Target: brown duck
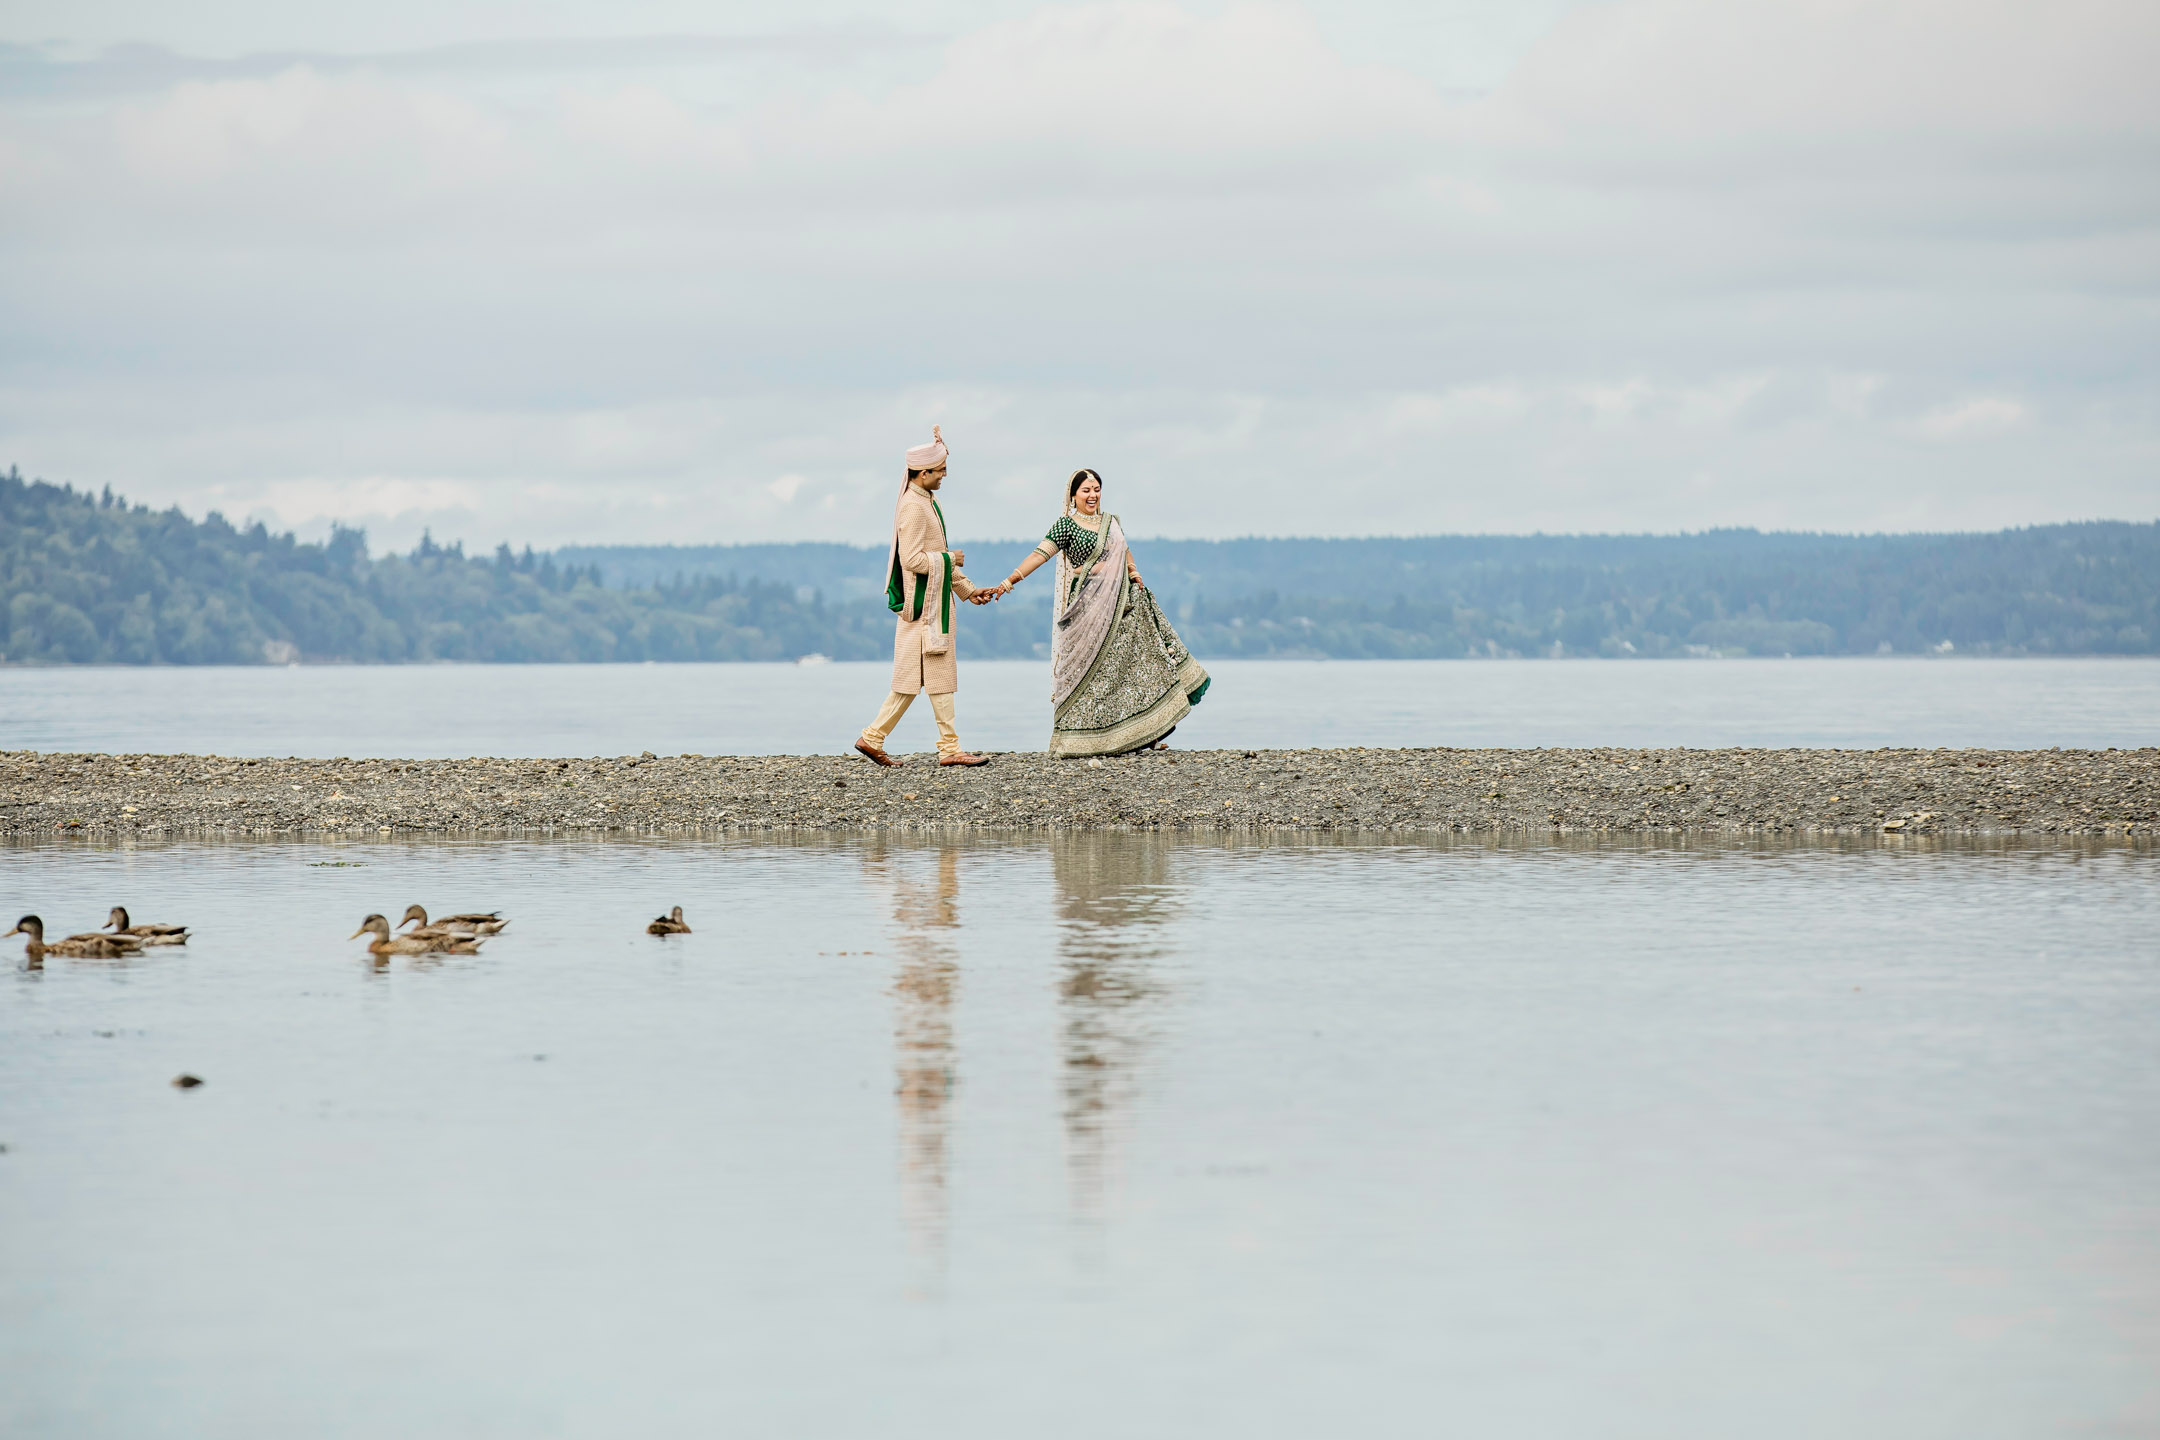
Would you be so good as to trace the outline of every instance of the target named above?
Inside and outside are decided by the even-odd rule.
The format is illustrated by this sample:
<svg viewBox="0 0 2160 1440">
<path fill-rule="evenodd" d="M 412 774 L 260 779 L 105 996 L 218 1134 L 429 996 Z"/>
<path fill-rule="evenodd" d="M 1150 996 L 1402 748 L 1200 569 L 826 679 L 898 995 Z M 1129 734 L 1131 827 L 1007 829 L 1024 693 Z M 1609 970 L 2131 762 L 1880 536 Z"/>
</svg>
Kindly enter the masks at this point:
<svg viewBox="0 0 2160 1440">
<path fill-rule="evenodd" d="M 429 934 L 494 935 L 504 929 L 510 921 L 500 917 L 500 912 L 477 913 L 473 912 L 441 916 L 431 921 L 424 907 L 415 903 L 408 908 L 398 926 L 416 923 L 418 928 L 410 933 L 416 935 Z"/>
<path fill-rule="evenodd" d="M 669 914 L 655 918 L 646 928 L 646 933 L 658 936 L 691 933 L 691 929 L 684 919 L 683 908 L 678 905 L 672 908 Z"/>
<path fill-rule="evenodd" d="M 188 927 L 181 925 L 148 923 L 133 924 L 126 907 L 116 906 L 111 909 L 107 927 L 118 935 L 136 938 L 145 946 L 187 945 L 190 932 Z"/>
<path fill-rule="evenodd" d="M 140 953 L 143 944 L 137 937 L 89 932 L 47 942 L 42 918 L 33 914 L 23 916 L 6 935 L 22 934 L 26 936 L 26 953 L 34 960 L 48 954 L 75 958 L 116 958 Z"/>
<path fill-rule="evenodd" d="M 440 953 L 470 955 L 479 953 L 481 937 L 465 934 L 403 935 L 392 937 L 386 917 L 380 914 L 369 914 L 350 939 L 372 932 L 374 937 L 366 948 L 376 956 Z"/>
</svg>

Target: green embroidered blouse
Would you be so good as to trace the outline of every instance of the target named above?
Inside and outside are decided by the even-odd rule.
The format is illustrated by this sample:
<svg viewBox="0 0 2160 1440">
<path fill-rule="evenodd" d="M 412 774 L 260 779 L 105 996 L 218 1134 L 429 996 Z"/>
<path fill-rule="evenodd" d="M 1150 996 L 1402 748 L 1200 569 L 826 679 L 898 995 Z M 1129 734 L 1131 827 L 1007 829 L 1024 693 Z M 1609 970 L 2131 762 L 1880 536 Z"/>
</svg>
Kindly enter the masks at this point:
<svg viewBox="0 0 2160 1440">
<path fill-rule="evenodd" d="M 1102 543 L 1099 534 L 1079 524 L 1068 515 L 1061 515 L 1046 532 L 1045 539 L 1064 553 L 1069 563 L 1076 568 L 1084 567 Z"/>
</svg>

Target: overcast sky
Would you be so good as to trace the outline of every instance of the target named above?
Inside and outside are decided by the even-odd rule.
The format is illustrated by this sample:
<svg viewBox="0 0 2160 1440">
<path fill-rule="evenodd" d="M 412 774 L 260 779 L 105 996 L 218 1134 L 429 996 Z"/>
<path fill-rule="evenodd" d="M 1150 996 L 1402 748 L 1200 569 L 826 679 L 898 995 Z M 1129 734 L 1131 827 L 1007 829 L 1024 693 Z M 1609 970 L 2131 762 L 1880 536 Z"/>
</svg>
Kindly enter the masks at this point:
<svg viewBox="0 0 2160 1440">
<path fill-rule="evenodd" d="M 0 14 L 0 467 L 319 535 L 337 518 L 401 549 L 426 527 L 471 544 L 877 538 L 906 448 L 941 421 L 956 455 L 948 509 L 962 537 L 1040 532 L 1071 467 L 1096 466 L 1134 534 L 1192 536 L 1764 528 L 1966 529 L 2160 511 L 2160 4 L 2082 0 L 1427 0 L 1414 4 L 938 3 L 144 4 L 13 0 Z"/>
</svg>

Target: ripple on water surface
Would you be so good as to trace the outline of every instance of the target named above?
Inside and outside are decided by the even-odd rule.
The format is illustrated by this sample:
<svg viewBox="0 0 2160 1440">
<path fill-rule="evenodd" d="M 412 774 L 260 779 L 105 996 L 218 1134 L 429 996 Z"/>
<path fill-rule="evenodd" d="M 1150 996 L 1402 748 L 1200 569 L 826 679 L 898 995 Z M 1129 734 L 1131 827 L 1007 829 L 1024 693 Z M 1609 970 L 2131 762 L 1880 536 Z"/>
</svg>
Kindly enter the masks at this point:
<svg viewBox="0 0 2160 1440">
<path fill-rule="evenodd" d="M 192 945 L 127 961 L 12 961 L 0 1010 L 0 1305 L 14 1323 L 0 1358 L 0 1423 L 17 1435 L 1238 1434 L 2018 1435 L 2154 1426 L 2160 1097 L 2160 876 L 2148 850 L 2017 846 L 1277 843 L 1082 834 L 1017 841 L 261 843 L 10 848 L 6 900 L 67 934 L 126 902 L 139 918 L 193 923 Z M 413 902 L 514 917 L 480 955 L 367 960 L 352 929 Z M 694 933 L 650 938 L 644 923 L 679 903 Z"/>
</svg>

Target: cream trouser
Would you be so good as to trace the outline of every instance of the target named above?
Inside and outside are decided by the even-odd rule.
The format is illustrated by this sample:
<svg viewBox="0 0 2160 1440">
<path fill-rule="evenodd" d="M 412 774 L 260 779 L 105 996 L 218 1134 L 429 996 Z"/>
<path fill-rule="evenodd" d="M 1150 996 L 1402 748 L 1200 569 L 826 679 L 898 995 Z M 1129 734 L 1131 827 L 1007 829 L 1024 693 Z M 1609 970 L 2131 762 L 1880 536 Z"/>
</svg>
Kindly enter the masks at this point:
<svg viewBox="0 0 2160 1440">
<path fill-rule="evenodd" d="M 862 739 L 874 748 L 883 749 L 887 738 L 915 699 L 914 693 L 892 692 L 874 721 L 862 734 Z M 930 693 L 929 698 L 939 731 L 938 752 L 941 757 L 960 754 L 961 748 L 955 727 L 954 693 Z"/>
</svg>

